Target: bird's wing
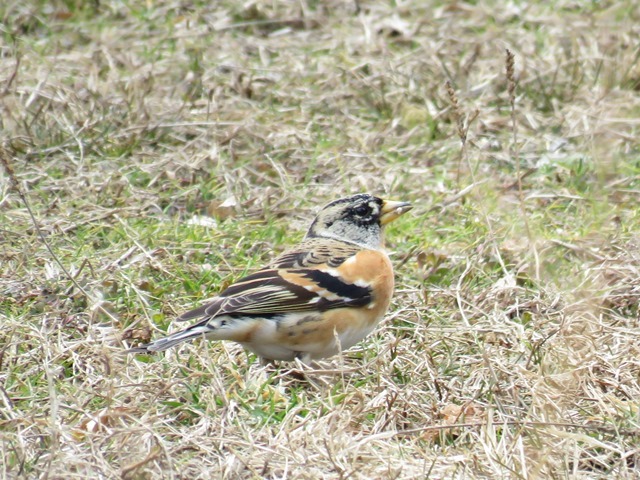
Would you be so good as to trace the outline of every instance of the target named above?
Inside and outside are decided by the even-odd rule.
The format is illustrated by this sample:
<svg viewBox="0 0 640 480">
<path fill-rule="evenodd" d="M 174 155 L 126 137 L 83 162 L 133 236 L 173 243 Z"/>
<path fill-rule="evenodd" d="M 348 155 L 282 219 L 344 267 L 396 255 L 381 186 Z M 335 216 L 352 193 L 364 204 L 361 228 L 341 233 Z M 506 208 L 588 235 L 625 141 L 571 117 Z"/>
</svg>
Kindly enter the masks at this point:
<svg viewBox="0 0 640 480">
<path fill-rule="evenodd" d="M 335 308 L 365 306 L 372 300 L 372 291 L 370 287 L 344 281 L 331 266 L 325 264 L 325 268 L 268 268 L 246 277 L 229 287 L 207 304 L 181 315 L 177 321 L 181 321 L 204 317 L 209 318 L 225 315 L 241 317 L 246 316 L 275 316 L 290 312 L 323 311 Z"/>
</svg>

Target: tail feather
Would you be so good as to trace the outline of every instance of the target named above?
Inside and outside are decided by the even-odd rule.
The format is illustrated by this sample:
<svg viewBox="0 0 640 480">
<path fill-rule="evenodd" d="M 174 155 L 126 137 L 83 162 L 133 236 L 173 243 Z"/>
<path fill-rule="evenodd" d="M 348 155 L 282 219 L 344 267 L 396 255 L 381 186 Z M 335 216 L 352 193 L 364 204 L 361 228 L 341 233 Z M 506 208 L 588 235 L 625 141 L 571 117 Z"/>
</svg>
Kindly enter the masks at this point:
<svg viewBox="0 0 640 480">
<path fill-rule="evenodd" d="M 127 353 L 145 353 L 162 352 L 176 345 L 195 339 L 213 331 L 213 329 L 207 324 L 196 324 L 196 325 L 175 333 L 163 338 L 158 339 L 146 345 L 144 345 L 127 350 Z"/>
</svg>

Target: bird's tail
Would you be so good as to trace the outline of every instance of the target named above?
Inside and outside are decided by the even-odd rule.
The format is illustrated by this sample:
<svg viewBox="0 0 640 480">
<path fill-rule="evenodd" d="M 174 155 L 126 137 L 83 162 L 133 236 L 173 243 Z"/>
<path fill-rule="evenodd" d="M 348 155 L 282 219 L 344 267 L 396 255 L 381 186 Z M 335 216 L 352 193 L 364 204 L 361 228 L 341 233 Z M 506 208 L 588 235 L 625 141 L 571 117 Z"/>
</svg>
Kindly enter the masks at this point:
<svg viewBox="0 0 640 480">
<path fill-rule="evenodd" d="M 127 350 L 127 353 L 147 353 L 160 352 L 187 341 L 193 340 L 206 334 L 211 333 L 212 329 L 210 325 L 205 323 L 203 324 L 196 324 L 184 330 L 175 333 L 163 338 L 158 339 L 146 345 L 144 345 Z"/>
</svg>

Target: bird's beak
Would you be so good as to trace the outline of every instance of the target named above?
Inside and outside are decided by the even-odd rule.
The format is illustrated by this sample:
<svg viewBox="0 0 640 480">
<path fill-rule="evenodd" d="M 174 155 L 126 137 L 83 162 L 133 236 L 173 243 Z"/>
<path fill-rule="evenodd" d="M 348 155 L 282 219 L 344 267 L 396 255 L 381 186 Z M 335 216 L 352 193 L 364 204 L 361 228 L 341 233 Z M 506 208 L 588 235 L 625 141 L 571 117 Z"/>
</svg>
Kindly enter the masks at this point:
<svg viewBox="0 0 640 480">
<path fill-rule="evenodd" d="M 381 212 L 380 221 L 382 225 L 386 225 L 413 208 L 413 206 L 408 202 L 394 201 L 384 200 L 382 206 Z"/>
</svg>

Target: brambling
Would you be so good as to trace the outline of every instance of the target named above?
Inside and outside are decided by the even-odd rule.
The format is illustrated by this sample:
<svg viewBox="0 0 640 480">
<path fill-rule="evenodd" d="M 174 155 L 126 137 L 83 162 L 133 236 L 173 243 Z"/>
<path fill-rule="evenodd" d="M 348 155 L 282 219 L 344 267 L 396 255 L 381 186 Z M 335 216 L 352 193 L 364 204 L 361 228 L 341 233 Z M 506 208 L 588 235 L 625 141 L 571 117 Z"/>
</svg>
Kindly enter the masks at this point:
<svg viewBox="0 0 640 480">
<path fill-rule="evenodd" d="M 134 353 L 147 353 L 163 351 L 178 344 L 198 338 L 235 341 L 265 360 L 292 360 L 296 358 L 308 364 L 312 360 L 331 356 L 349 348 L 365 338 L 378 324 L 388 309 L 394 288 L 394 274 L 390 260 L 383 247 L 383 227 L 412 208 L 410 203 L 384 200 L 368 194 L 358 194 L 331 202 L 320 211 L 312 223 L 303 241 L 296 247 L 282 254 L 265 268 L 239 280 L 202 306 L 181 315 L 177 321 L 201 319 L 184 330 L 128 351 Z"/>
</svg>

